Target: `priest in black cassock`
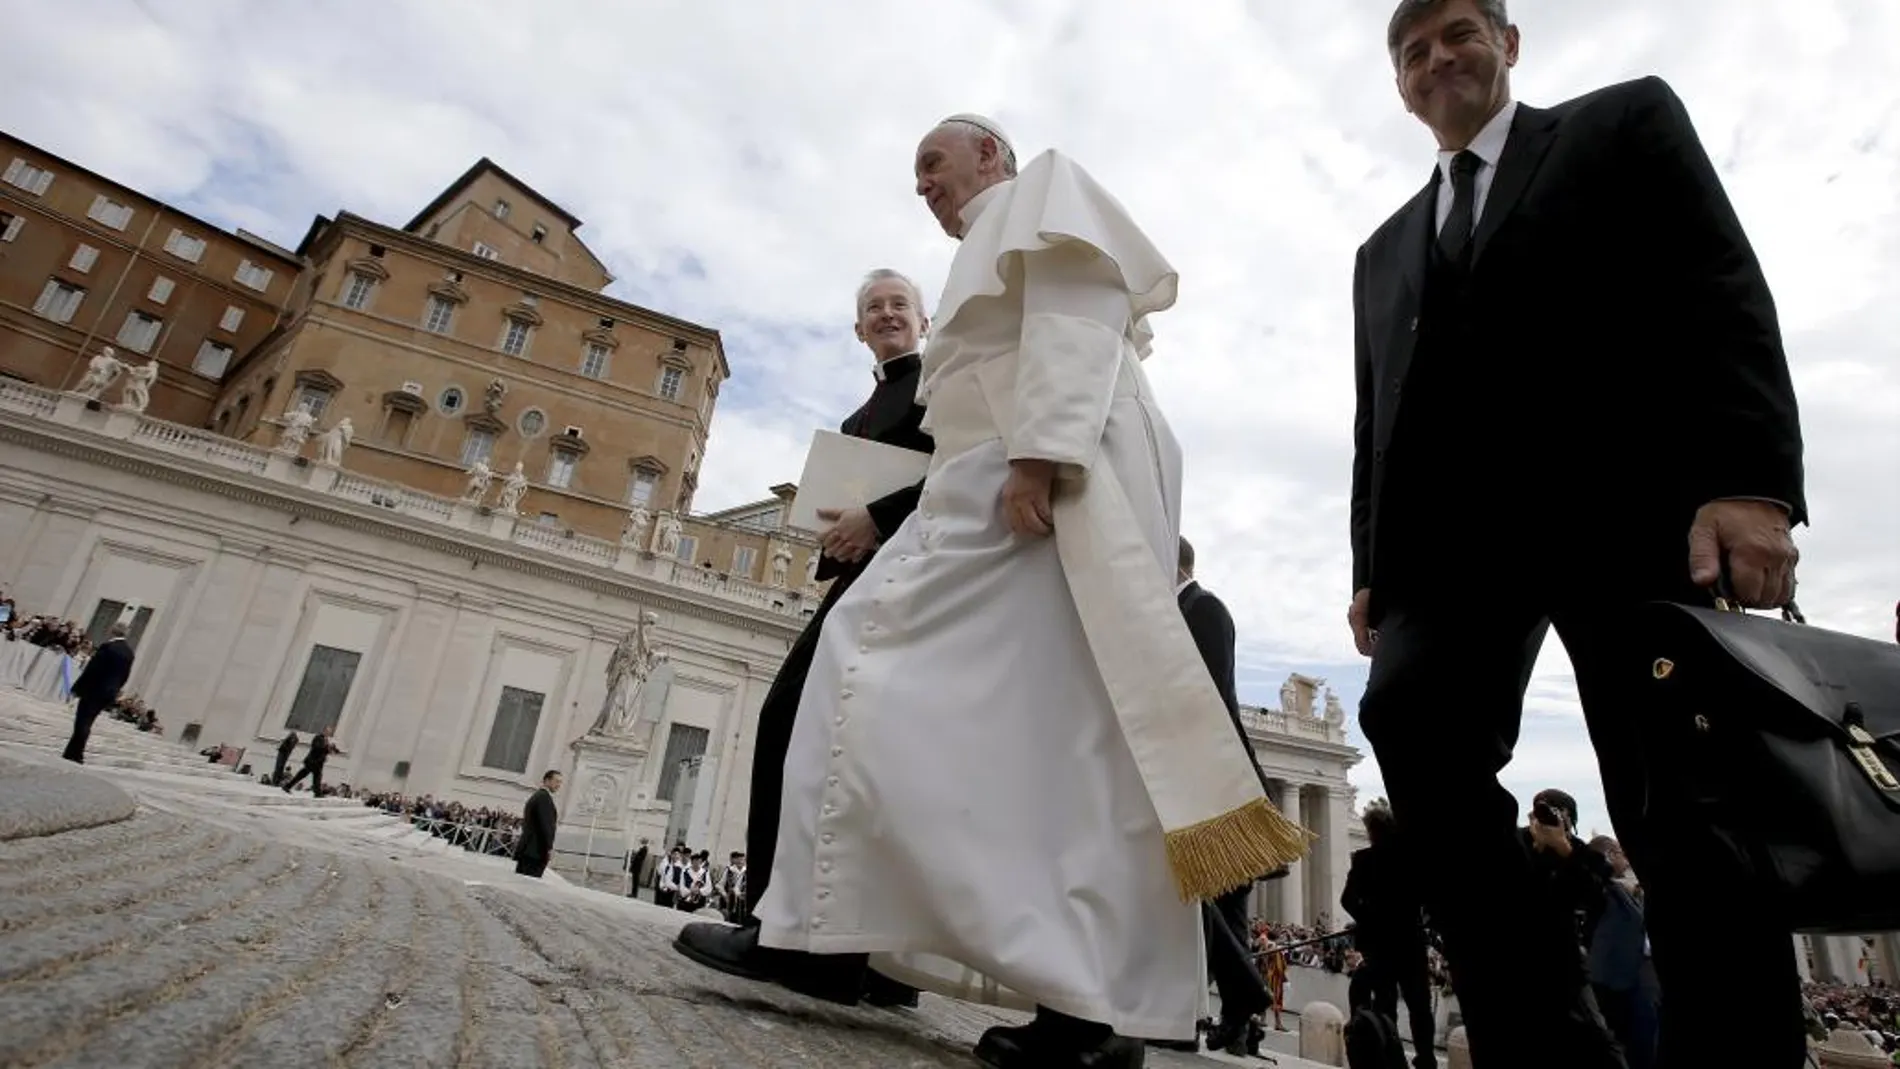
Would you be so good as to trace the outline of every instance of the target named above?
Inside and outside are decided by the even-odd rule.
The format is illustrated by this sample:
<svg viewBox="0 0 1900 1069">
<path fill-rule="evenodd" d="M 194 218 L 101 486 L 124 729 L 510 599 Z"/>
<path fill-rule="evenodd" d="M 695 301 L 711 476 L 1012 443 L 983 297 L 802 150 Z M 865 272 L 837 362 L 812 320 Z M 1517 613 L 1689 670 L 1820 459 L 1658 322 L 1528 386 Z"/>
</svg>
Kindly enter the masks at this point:
<svg viewBox="0 0 1900 1069">
<path fill-rule="evenodd" d="M 1252 959 L 1248 903 L 1254 884 L 1250 881 L 1210 902 L 1203 901 L 1203 926 L 1209 967 L 1219 993 L 1221 1016 L 1208 1038 L 1208 1049 L 1233 1051 L 1247 1040 L 1251 1018 L 1271 1007 L 1272 1000 Z M 1237 736 L 1256 772 L 1260 772 L 1258 759 L 1240 718 L 1236 682 L 1236 629 L 1232 616 L 1220 598 L 1199 584 L 1195 577 L 1195 550 L 1186 538 L 1179 539 L 1177 601 L 1189 631 L 1231 716 Z M 1284 878 L 1288 869 L 1280 868 L 1265 878 Z M 1264 773 L 1260 773 L 1262 787 L 1270 792 Z"/>
<path fill-rule="evenodd" d="M 689 923 L 675 944 L 683 954 L 708 967 L 750 979 L 773 980 L 811 995 L 854 1004 L 861 996 L 879 1004 L 914 1004 L 916 992 L 871 973 L 867 988 L 862 960 L 843 960 L 759 947 L 759 924 L 753 914 L 770 881 L 778 837 L 785 760 L 800 699 L 820 631 L 831 608 L 859 575 L 883 540 L 892 535 L 916 507 L 923 487 L 919 482 L 859 509 L 819 515 L 833 524 L 821 536 L 823 555 L 815 577 L 832 582 L 826 596 L 791 648 L 762 706 L 754 754 L 747 840 L 747 899 L 744 919 L 737 928 L 715 923 Z M 843 434 L 926 453 L 933 451 L 932 438 L 920 428 L 925 408 L 916 403 L 922 334 L 929 328 L 921 293 L 913 282 L 895 270 L 881 269 L 869 273 L 858 291 L 855 333 L 876 358 L 872 395 L 840 426 Z"/>
</svg>

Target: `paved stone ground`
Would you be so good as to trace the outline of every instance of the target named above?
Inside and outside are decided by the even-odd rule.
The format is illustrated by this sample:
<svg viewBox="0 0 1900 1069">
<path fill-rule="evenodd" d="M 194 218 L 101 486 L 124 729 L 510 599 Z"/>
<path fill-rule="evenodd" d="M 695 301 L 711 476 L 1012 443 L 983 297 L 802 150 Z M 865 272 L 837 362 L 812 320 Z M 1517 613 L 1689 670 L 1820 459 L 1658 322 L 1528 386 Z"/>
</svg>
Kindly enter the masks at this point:
<svg viewBox="0 0 1900 1069">
<path fill-rule="evenodd" d="M 528 881 L 489 859 L 402 856 L 294 826 L 143 800 L 133 815 L 110 822 L 125 795 L 94 773 L 0 760 L 0 910 L 0 1066 L 223 1067 L 640 1067 L 898 1069 L 976 1066 L 967 1052 L 981 1030 L 1009 1016 L 927 995 L 918 1012 L 842 1008 L 699 969 L 669 949 L 684 915 L 553 881 Z M 1204 1057 L 1151 1051 L 1147 1064 L 1157 1069 L 1208 1064 Z M 51 797 L 64 818 L 32 817 Z"/>
</svg>

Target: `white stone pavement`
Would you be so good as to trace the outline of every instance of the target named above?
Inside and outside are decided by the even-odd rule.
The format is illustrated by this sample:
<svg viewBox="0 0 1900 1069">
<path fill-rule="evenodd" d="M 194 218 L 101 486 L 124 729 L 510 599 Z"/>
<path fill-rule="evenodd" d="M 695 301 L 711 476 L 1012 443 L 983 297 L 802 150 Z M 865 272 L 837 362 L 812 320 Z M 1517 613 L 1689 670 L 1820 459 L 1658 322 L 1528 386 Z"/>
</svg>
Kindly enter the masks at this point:
<svg viewBox="0 0 1900 1069">
<path fill-rule="evenodd" d="M 0 808 L 46 804 L 66 795 L 95 806 L 100 790 L 132 801 L 50 835 L 33 831 L 0 844 L 0 887 L 22 916 L 0 911 L 0 1062 L 9 1065 L 242 1065 L 265 1053 L 277 1065 L 598 1065 L 716 1064 L 734 1069 L 792 1066 L 973 1066 L 966 1052 L 982 1029 L 1014 1015 L 926 995 L 918 1011 L 844 1009 L 704 971 L 673 954 L 668 945 L 687 915 L 561 881 L 518 878 L 507 859 L 471 854 L 355 801 L 284 795 L 165 740 L 101 719 L 81 770 L 59 759 L 71 725 L 69 709 L 0 690 L 0 777 L 27 789 L 0 792 Z M 1160 1069 L 1212 1062 L 1264 1066 L 1260 1060 L 1151 1051 L 1147 1065 Z M 1298 1038 L 1276 1033 L 1267 1042 L 1284 1069 L 1317 1065 L 1292 1056 Z"/>
</svg>

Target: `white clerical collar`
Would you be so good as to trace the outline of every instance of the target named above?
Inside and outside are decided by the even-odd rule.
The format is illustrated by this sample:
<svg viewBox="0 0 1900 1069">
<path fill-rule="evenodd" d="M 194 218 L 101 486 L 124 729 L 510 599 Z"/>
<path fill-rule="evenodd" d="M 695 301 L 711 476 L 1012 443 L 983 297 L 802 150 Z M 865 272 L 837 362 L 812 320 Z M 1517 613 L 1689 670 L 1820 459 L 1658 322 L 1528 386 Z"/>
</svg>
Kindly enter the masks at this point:
<svg viewBox="0 0 1900 1069">
<path fill-rule="evenodd" d="M 875 363 L 873 370 L 874 376 L 879 382 L 886 381 L 886 366 L 919 355 L 916 349 Z"/>
<path fill-rule="evenodd" d="M 1470 142 L 1466 149 L 1479 157 L 1487 165 L 1493 168 L 1497 166 L 1510 131 L 1518 104 L 1514 99 L 1506 102 Z M 1439 169 L 1445 181 L 1451 181 L 1451 163 L 1461 150 L 1441 150 L 1438 154 Z"/>
<path fill-rule="evenodd" d="M 994 201 L 1009 180 L 1004 180 L 986 188 L 971 197 L 959 211 L 959 218 L 962 228 L 961 237 L 967 234 L 987 205 Z"/>
<path fill-rule="evenodd" d="M 1177 596 L 1181 593 L 1188 587 L 1192 585 L 1197 581 L 1191 577 L 1186 579 L 1179 581 L 1175 589 L 1175 593 Z"/>
</svg>

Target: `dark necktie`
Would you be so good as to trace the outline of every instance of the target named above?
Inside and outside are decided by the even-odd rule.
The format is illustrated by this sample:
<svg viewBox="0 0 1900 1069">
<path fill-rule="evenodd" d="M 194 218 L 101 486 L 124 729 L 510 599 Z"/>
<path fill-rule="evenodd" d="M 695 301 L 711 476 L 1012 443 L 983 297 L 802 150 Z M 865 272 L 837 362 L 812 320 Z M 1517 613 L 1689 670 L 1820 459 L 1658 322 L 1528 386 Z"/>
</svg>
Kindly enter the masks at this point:
<svg viewBox="0 0 1900 1069">
<path fill-rule="evenodd" d="M 1462 266 L 1468 263 L 1470 244 L 1475 218 L 1475 178 L 1483 160 L 1469 149 L 1458 153 L 1452 160 L 1450 169 L 1453 188 L 1452 209 L 1438 237 L 1439 248 L 1447 261 Z"/>
</svg>

